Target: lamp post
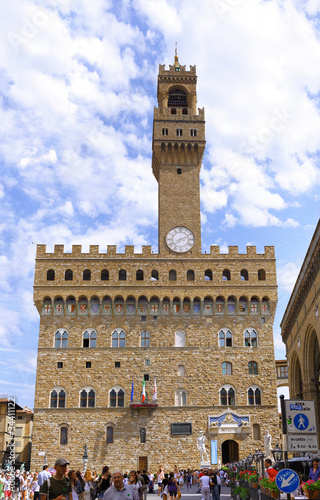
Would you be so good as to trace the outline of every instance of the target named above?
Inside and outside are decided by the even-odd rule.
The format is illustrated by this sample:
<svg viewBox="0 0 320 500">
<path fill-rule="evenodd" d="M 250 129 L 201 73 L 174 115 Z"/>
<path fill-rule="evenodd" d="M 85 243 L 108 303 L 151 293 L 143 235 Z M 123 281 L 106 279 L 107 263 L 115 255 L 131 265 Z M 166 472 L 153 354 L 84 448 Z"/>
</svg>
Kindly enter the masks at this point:
<svg viewBox="0 0 320 500">
<path fill-rule="evenodd" d="M 86 471 L 87 464 L 88 460 L 87 445 L 87 444 L 85 444 L 84 447 L 84 451 L 82 459 L 83 463 L 83 470 L 85 474 Z"/>
<path fill-rule="evenodd" d="M 247 463 L 249 468 L 253 467 L 252 466 L 253 460 L 253 455 L 251 454 L 249 454 L 247 458 Z"/>
<path fill-rule="evenodd" d="M 274 460 L 276 463 L 277 464 L 282 461 L 283 455 L 283 451 L 280 447 L 278 443 L 272 451 L 273 456 Z"/>
</svg>

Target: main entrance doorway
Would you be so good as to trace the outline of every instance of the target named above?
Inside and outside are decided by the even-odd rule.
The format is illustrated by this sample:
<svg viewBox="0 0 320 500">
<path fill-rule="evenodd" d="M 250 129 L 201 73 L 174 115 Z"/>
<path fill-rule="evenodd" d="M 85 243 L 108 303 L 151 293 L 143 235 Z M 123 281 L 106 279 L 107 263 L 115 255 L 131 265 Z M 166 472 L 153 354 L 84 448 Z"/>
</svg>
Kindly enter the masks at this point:
<svg viewBox="0 0 320 500">
<path fill-rule="evenodd" d="M 148 457 L 146 456 L 142 457 L 139 457 L 138 462 L 138 469 L 136 470 L 144 471 L 148 472 Z"/>
<path fill-rule="evenodd" d="M 233 440 L 227 440 L 222 443 L 222 463 L 224 464 L 238 461 L 239 459 L 239 446 L 237 442 Z"/>
</svg>

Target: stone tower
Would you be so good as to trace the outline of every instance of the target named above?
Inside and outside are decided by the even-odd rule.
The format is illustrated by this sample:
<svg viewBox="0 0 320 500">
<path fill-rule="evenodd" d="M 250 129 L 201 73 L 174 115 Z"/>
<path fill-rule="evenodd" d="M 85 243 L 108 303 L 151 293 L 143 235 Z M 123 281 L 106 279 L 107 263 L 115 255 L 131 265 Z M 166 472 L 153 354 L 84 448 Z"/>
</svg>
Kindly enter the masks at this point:
<svg viewBox="0 0 320 500">
<path fill-rule="evenodd" d="M 180 66 L 176 53 L 175 64 L 166 70 L 164 65 L 160 65 L 158 80 L 158 107 L 154 111 L 153 134 L 152 151 L 153 149 L 152 167 L 159 186 L 159 254 L 167 254 L 171 252 L 197 254 L 201 253 L 200 194 L 200 183 L 199 178 L 202 159 L 205 147 L 205 132 L 204 109 L 197 110 L 197 100 L 196 87 L 197 79 L 195 66 L 191 66 L 189 72 L 185 66 Z"/>
<path fill-rule="evenodd" d="M 58 455 L 67 457 L 73 468 L 82 468 L 83 445 L 88 447 L 88 469 L 98 470 L 107 463 L 112 470 L 148 469 L 155 472 L 161 463 L 169 472 L 175 463 L 185 467 L 200 468 L 200 457 L 197 445 L 199 435 L 206 439 L 206 455 L 212 464 L 234 461 L 263 446 L 263 434 L 268 430 L 274 438 L 278 438 L 278 419 L 273 340 L 273 321 L 277 298 L 274 248 L 268 246 L 260 255 L 252 245 L 242 254 L 236 246 L 230 246 L 228 254 L 222 254 L 218 246 L 211 246 L 209 253 L 201 254 L 199 174 L 205 143 L 204 111 L 196 108 L 196 68 L 180 66 L 177 56 L 169 70 L 159 65 L 158 106 L 154 113 L 153 149 L 152 168 L 159 185 L 159 253 L 153 253 L 150 246 L 143 246 L 140 254 L 129 244 L 121 254 L 114 245 L 107 245 L 107 251 L 100 252 L 98 245 L 91 245 L 87 253 L 82 252 L 81 246 L 74 245 L 70 253 L 64 252 L 64 245 L 55 245 L 54 252 L 48 253 L 44 244 L 37 247 L 34 288 L 34 301 L 40 316 L 40 324 L 31 468 L 41 469 L 44 451 L 51 466 Z"/>
</svg>

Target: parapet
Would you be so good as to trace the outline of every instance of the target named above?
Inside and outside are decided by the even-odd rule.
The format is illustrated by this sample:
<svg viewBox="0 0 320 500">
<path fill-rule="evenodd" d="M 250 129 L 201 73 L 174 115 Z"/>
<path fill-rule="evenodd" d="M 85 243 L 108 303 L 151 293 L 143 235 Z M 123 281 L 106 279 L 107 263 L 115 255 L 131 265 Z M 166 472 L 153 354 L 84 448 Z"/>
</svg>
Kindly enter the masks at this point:
<svg viewBox="0 0 320 500">
<path fill-rule="evenodd" d="M 186 71 L 186 65 L 181 65 L 179 71 L 176 71 L 176 69 L 174 65 L 169 65 L 169 70 L 166 70 L 164 65 L 159 64 L 159 76 L 164 75 L 168 75 L 173 73 L 177 76 L 182 73 L 183 74 L 187 74 L 185 73 L 195 76 L 196 74 L 196 65 L 190 65 L 190 69 Z"/>
<path fill-rule="evenodd" d="M 165 257 L 170 259 L 175 258 L 183 258 L 183 255 L 175 254 L 177 255 L 170 254 L 162 255 L 152 252 L 151 246 L 147 245 L 142 246 L 142 251 L 135 253 L 133 245 L 125 245 L 125 252 L 117 252 L 117 245 L 107 245 L 107 252 L 99 253 L 99 245 L 90 245 L 89 252 L 82 252 L 82 245 L 72 245 L 72 252 L 68 252 L 64 253 L 64 245 L 54 245 L 54 253 L 46 252 L 46 245 L 38 244 L 37 247 L 36 259 L 44 258 L 57 259 L 61 258 L 65 259 L 80 258 L 138 258 L 145 257 L 157 259 L 161 257 Z M 247 253 L 239 253 L 238 246 L 228 246 L 228 253 L 220 253 L 220 247 L 213 244 L 210 248 L 210 253 L 189 255 L 186 258 L 217 259 L 274 259 L 275 257 L 274 246 L 264 246 L 264 254 L 258 254 L 255 246 L 246 246 Z"/>
</svg>

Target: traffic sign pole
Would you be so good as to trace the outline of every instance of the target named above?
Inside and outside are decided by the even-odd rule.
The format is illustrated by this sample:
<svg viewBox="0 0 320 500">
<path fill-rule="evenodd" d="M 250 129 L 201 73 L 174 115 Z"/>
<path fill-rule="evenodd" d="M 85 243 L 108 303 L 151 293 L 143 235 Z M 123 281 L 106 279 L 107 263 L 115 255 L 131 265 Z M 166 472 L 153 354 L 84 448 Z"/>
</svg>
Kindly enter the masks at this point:
<svg viewBox="0 0 320 500">
<path fill-rule="evenodd" d="M 280 395 L 280 401 L 282 420 L 282 426 L 283 442 L 284 458 L 284 462 L 285 468 L 288 468 L 288 449 L 287 442 L 288 444 L 287 435 L 287 425 L 286 414 L 285 403 L 284 399 L 285 397 L 284 395 Z M 287 493 L 287 500 L 291 500 L 291 496 L 290 493 Z"/>
</svg>

